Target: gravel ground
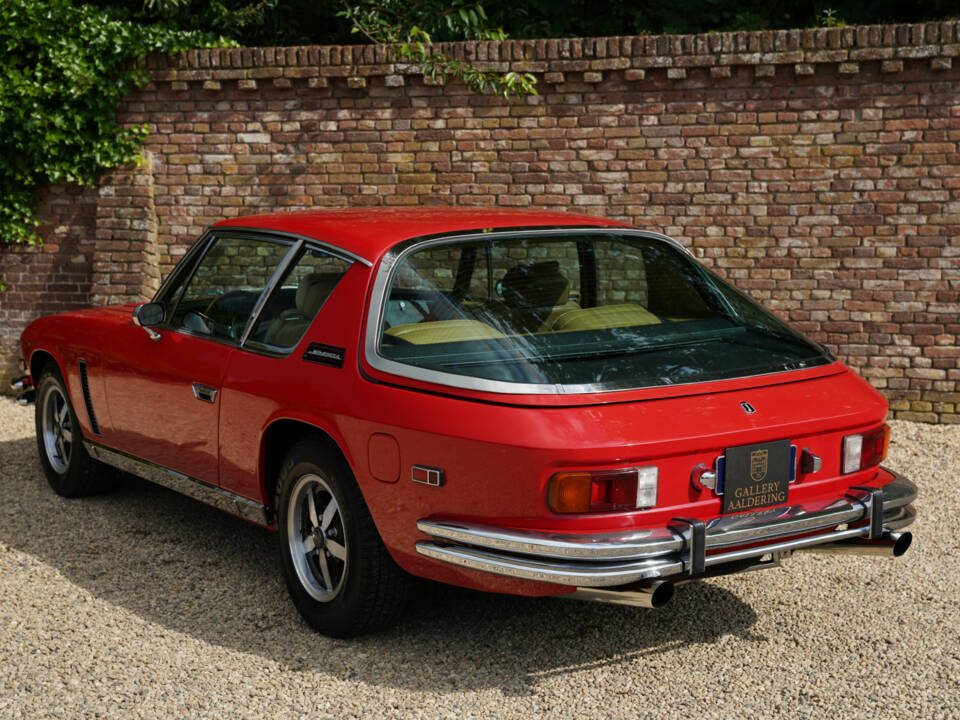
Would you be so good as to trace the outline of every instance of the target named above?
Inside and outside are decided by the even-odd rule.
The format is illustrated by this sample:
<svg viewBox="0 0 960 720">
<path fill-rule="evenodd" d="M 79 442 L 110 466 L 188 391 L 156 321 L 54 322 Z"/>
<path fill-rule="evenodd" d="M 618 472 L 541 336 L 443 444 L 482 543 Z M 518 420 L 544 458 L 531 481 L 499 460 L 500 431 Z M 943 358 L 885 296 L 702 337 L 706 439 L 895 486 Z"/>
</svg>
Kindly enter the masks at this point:
<svg viewBox="0 0 960 720">
<path fill-rule="evenodd" d="M 960 428 L 895 422 L 889 464 L 920 483 L 914 547 L 903 559 L 800 555 L 778 569 L 686 585 L 666 608 L 654 611 L 575 602 L 504 597 L 424 584 L 404 620 L 389 632 L 348 642 L 315 635 L 299 620 L 282 584 L 269 533 L 149 483 L 133 480 L 108 496 L 72 501 L 55 497 L 39 470 L 33 435 L 33 411 L 0 397 L 0 467 L 4 468 L 0 533 L 0 718 L 261 718 L 265 717 L 358 718 L 529 718 L 534 716 L 609 718 L 769 717 L 960 718 L 960 538 L 955 534 L 960 516 Z"/>
</svg>

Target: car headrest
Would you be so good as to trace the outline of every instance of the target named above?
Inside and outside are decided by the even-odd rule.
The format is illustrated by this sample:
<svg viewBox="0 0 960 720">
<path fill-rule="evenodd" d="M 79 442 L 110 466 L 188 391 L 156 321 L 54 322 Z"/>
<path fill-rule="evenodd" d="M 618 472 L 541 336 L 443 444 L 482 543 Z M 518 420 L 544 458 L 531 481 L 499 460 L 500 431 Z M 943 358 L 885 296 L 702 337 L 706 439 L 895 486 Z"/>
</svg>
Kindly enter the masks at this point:
<svg viewBox="0 0 960 720">
<path fill-rule="evenodd" d="M 547 307 L 561 305 L 568 301 L 570 283 L 560 270 L 558 261 L 543 261 L 535 263 L 517 265 L 508 271 L 501 282 L 502 295 L 505 303 L 510 306 L 521 307 Z"/>
<path fill-rule="evenodd" d="M 304 276 L 299 283 L 295 300 L 297 309 L 304 317 L 313 318 L 342 276 L 342 273 L 313 273 Z"/>
</svg>

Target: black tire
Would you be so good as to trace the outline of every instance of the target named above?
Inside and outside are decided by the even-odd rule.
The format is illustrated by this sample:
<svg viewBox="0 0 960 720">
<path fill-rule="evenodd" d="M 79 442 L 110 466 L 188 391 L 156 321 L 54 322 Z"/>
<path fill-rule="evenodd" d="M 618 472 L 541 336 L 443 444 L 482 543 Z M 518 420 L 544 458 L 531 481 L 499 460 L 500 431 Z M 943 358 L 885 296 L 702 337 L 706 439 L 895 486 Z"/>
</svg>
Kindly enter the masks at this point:
<svg viewBox="0 0 960 720">
<path fill-rule="evenodd" d="M 54 366 L 48 366 L 41 373 L 37 384 L 35 420 L 38 449 L 41 465 L 51 487 L 58 495 L 70 498 L 82 497 L 101 493 L 110 488 L 115 472 L 90 457 L 83 445 L 83 438 L 79 424 L 62 376 Z"/>
<path fill-rule="evenodd" d="M 383 543 L 351 471 L 343 459 L 314 442 L 304 441 L 291 448 L 280 472 L 275 501 L 277 512 L 277 536 L 284 577 L 294 605 L 309 625 L 319 632 L 333 637 L 346 638 L 379 630 L 391 625 L 404 610 L 409 590 L 409 576 L 396 565 Z"/>
</svg>

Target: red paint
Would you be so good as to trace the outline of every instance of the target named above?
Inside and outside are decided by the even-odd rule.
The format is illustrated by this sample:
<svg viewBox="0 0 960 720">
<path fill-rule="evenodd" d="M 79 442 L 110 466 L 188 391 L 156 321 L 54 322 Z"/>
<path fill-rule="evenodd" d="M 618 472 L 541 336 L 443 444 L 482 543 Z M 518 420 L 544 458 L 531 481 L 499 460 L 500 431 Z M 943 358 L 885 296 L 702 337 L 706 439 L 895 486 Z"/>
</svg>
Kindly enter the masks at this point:
<svg viewBox="0 0 960 720">
<path fill-rule="evenodd" d="M 371 475 L 378 480 L 388 483 L 394 483 L 399 480 L 401 469 L 401 459 L 399 446 L 394 436 L 383 433 L 375 433 L 370 436 L 368 448 L 368 462 Z"/>
<path fill-rule="evenodd" d="M 384 541 L 399 564 L 414 574 L 480 589 L 541 595 L 570 590 L 455 568 L 415 554 L 416 521 L 426 517 L 469 519 L 509 527 L 584 532 L 657 526 L 676 516 L 710 519 L 720 512 L 720 498 L 690 486 L 690 472 L 698 463 L 711 464 L 726 447 L 787 437 L 800 448 L 809 448 L 824 460 L 821 473 L 800 477 L 790 490 L 790 504 L 840 497 L 851 484 L 874 484 L 882 472 L 876 468 L 840 476 L 840 449 L 843 435 L 877 428 L 886 416 L 886 399 L 842 364 L 750 378 L 641 390 L 561 396 L 493 395 L 428 385 L 377 372 L 359 356 L 375 263 L 395 242 L 414 236 L 475 228 L 572 224 L 613 225 L 598 218 L 557 213 L 474 210 L 451 212 L 432 210 L 352 211 L 281 214 L 226 221 L 227 225 L 280 229 L 337 244 L 374 262 L 373 269 L 356 262 L 337 286 L 297 348 L 286 358 L 272 358 L 167 330 L 156 344 L 131 321 L 132 305 L 69 313 L 38 319 L 22 335 L 24 357 L 33 359 L 39 350 L 52 354 L 63 370 L 85 436 L 110 447 L 162 464 L 267 505 L 271 501 L 265 488 L 263 436 L 273 422 L 292 418 L 323 430 L 339 445 L 354 473 Z M 546 487 L 551 474 L 564 470 L 613 468 L 657 464 L 660 478 L 659 506 L 650 510 L 591 515 L 555 515 L 546 508 Z M 85 413 L 75 366 L 79 357 L 86 358 L 102 437 L 94 437 Z M 310 341 L 347 348 L 343 368 L 302 361 L 301 355 Z M 399 445 L 399 482 L 377 481 L 371 469 L 393 464 L 374 439 L 384 433 Z M 409 477 L 414 464 L 444 469 L 446 483 L 441 489 L 413 483 Z M 195 400 L 189 384 L 196 380 L 220 389 L 215 406 Z M 745 415 L 739 402 L 748 401 L 758 412 Z"/>
</svg>

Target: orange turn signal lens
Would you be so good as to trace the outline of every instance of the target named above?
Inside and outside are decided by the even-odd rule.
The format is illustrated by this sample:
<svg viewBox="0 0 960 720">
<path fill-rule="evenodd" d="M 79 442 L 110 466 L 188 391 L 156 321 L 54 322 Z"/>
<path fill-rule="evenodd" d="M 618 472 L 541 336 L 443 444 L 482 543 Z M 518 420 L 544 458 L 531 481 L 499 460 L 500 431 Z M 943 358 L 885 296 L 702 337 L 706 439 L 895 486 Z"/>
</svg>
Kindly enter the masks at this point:
<svg viewBox="0 0 960 720">
<path fill-rule="evenodd" d="M 570 473 L 559 473 L 553 476 L 550 481 L 548 495 L 548 503 L 551 510 L 560 513 L 580 513 L 589 512 L 592 486 L 592 481 L 590 473 L 582 472 L 574 472 Z"/>
<path fill-rule="evenodd" d="M 886 459 L 889 447 L 890 442 L 891 430 L 889 425 L 884 425 L 883 430 L 882 449 L 880 458 L 880 462 Z"/>
<path fill-rule="evenodd" d="M 548 505 L 553 512 L 569 513 L 606 512 L 652 507 L 656 504 L 658 479 L 657 466 L 646 466 L 609 470 L 565 472 L 555 474 L 550 480 L 548 488 Z"/>
</svg>

